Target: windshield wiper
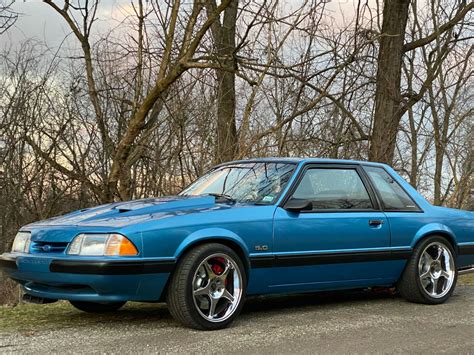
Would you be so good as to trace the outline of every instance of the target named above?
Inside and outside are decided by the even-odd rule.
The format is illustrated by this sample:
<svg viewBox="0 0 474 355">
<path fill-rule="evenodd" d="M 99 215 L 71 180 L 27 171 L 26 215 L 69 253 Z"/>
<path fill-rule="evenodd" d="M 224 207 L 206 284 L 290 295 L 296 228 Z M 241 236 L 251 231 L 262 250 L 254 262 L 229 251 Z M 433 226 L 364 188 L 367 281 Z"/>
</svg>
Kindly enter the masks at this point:
<svg viewBox="0 0 474 355">
<path fill-rule="evenodd" d="M 222 203 L 222 200 L 235 204 L 237 201 L 230 196 L 225 194 L 215 193 L 208 193 L 206 194 L 212 196 L 216 197 L 216 201 L 220 200 Z"/>
</svg>

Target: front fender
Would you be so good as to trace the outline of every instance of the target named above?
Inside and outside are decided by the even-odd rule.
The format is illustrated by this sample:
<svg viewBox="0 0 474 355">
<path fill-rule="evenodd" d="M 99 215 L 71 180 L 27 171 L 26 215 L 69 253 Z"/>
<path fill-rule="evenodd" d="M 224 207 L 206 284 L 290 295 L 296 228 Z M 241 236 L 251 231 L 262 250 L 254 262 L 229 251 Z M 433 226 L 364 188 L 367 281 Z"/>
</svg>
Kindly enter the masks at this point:
<svg viewBox="0 0 474 355">
<path fill-rule="evenodd" d="M 426 225 L 425 225 L 419 229 L 412 241 L 411 247 L 414 248 L 417 243 L 423 238 L 428 235 L 433 234 L 437 234 L 437 233 L 442 235 L 449 236 L 454 244 L 455 247 L 457 247 L 457 242 L 456 237 L 453 231 L 447 226 L 443 224 L 439 223 L 431 223 Z"/>
<path fill-rule="evenodd" d="M 205 241 L 209 241 L 217 239 L 221 239 L 228 240 L 237 244 L 241 248 L 247 258 L 249 254 L 248 248 L 242 238 L 233 232 L 226 229 L 220 228 L 207 228 L 200 230 L 196 231 L 187 236 L 180 244 L 176 250 L 174 257 L 177 259 L 191 246 L 198 243 Z"/>
</svg>

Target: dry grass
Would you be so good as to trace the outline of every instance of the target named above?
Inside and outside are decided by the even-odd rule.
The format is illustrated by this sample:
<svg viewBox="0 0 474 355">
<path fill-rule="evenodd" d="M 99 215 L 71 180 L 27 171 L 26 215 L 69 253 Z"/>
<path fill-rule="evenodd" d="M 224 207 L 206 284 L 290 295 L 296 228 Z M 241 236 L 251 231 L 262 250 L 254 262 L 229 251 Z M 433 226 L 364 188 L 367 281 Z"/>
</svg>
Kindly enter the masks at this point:
<svg viewBox="0 0 474 355">
<path fill-rule="evenodd" d="M 12 306 L 18 304 L 19 301 L 21 296 L 20 290 L 18 284 L 8 279 L 4 279 L 6 280 L 0 281 L 0 305 L 7 305 Z"/>
<path fill-rule="evenodd" d="M 458 284 L 469 285 L 474 285 L 474 273 L 470 273 L 465 275 L 459 276 L 458 280 Z"/>
<path fill-rule="evenodd" d="M 40 305 L 21 303 L 13 307 L 9 306 L 0 306 L 0 333 L 6 332 L 10 333 L 17 332 L 28 334 L 40 331 L 69 328 L 75 328 L 95 326 L 107 323 L 118 323 L 129 324 L 155 321 L 170 316 L 164 304 L 128 303 L 124 308 L 117 312 L 102 314 L 90 314 L 79 311 L 74 308 L 66 301 L 61 301 L 52 304 Z"/>
</svg>

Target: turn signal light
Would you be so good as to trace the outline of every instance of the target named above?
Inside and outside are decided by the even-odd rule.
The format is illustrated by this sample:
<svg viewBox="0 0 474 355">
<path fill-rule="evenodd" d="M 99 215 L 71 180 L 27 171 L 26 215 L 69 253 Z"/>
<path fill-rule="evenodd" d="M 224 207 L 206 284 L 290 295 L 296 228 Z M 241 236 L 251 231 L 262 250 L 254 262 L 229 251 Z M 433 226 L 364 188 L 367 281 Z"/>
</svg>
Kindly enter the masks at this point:
<svg viewBox="0 0 474 355">
<path fill-rule="evenodd" d="M 117 234 L 113 234 L 109 236 L 105 250 L 104 255 L 109 256 L 133 256 L 138 255 L 138 251 L 134 245 L 128 239 L 123 236 Z"/>
</svg>

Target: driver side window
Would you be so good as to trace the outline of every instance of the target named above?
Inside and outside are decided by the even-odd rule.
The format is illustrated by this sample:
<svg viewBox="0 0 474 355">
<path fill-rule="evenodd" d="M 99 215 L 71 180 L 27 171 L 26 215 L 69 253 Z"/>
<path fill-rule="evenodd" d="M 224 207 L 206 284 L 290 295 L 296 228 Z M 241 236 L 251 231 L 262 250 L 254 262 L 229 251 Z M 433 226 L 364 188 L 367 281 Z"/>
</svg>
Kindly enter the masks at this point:
<svg viewBox="0 0 474 355">
<path fill-rule="evenodd" d="M 310 200 L 312 203 L 312 210 L 372 210 L 373 206 L 368 193 L 359 175 L 355 169 L 347 168 L 348 169 L 315 168 L 311 168 L 306 171 L 297 188 L 293 194 L 292 199 Z"/>
</svg>

